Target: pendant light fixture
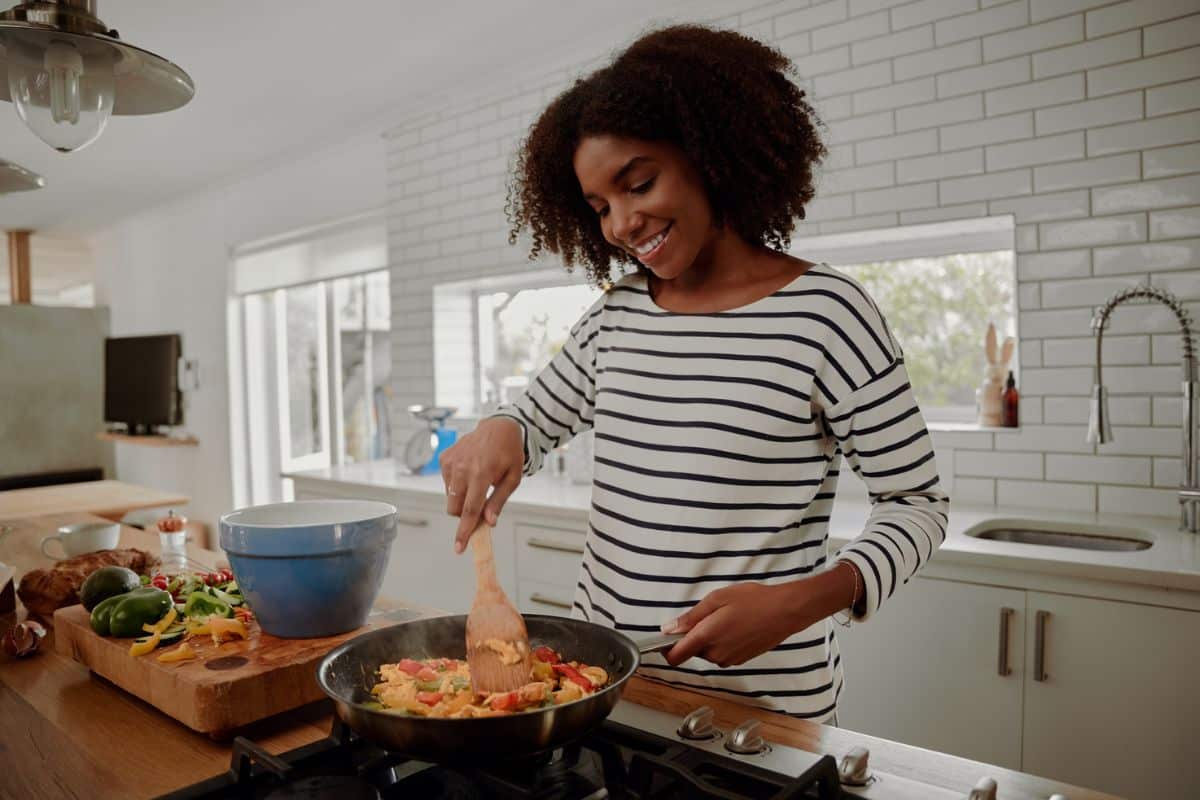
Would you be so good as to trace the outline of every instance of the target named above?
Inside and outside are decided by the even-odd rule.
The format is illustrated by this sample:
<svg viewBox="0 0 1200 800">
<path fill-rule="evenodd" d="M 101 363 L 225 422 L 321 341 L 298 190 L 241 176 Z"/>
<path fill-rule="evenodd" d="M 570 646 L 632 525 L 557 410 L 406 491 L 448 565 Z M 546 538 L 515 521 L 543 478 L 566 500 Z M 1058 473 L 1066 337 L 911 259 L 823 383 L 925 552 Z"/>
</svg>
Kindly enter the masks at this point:
<svg viewBox="0 0 1200 800">
<path fill-rule="evenodd" d="M 9 193 L 33 190 L 44 187 L 45 181 L 41 176 L 18 165 L 0 158 L 0 195 Z"/>
<path fill-rule="evenodd" d="M 111 114 L 136 115 L 169 111 L 187 104 L 195 93 L 192 79 L 176 65 L 159 56 L 121 41 L 116 30 L 111 30 L 96 17 L 97 0 L 29 0 L 0 13 L 0 99 L 13 102 L 21 119 L 41 139 L 60 152 L 70 152 L 88 145 L 101 134 Z"/>
</svg>

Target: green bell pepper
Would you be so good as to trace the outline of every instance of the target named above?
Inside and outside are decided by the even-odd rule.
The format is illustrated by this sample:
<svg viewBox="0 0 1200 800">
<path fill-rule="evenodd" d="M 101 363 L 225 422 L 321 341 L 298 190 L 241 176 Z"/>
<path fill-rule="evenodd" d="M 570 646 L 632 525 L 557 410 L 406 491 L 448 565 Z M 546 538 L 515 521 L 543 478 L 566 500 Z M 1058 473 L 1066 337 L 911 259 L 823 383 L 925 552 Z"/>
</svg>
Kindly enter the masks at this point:
<svg viewBox="0 0 1200 800">
<path fill-rule="evenodd" d="M 188 595 L 185 605 L 184 613 L 190 619 L 201 619 L 213 616 L 224 617 L 228 618 L 233 616 L 232 608 L 228 603 L 203 591 L 194 591 Z"/>
<path fill-rule="evenodd" d="M 126 597 L 127 593 L 108 598 L 100 602 L 93 608 L 90 618 L 90 625 L 97 634 L 107 637 L 111 632 L 110 625 L 112 612 L 118 602 Z"/>
<path fill-rule="evenodd" d="M 163 617 L 172 606 L 172 598 L 168 592 L 152 587 L 144 587 L 118 596 L 119 602 L 113 606 L 109 619 L 109 631 L 111 635 L 123 638 L 137 637 L 143 634 L 142 625 L 155 623 Z"/>
</svg>

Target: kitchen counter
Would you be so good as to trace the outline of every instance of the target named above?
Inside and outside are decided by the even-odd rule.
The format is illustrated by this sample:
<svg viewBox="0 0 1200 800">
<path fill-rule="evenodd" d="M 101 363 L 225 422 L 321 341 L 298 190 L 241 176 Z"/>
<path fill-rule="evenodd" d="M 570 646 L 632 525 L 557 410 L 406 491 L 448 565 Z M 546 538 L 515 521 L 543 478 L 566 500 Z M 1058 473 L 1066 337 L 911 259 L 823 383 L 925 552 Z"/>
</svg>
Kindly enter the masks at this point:
<svg viewBox="0 0 1200 800">
<path fill-rule="evenodd" d="M 1134 515 L 1102 514 L 1002 506 L 970 506 L 952 504 L 948 536 L 924 574 L 929 577 L 958 578 L 957 569 L 970 569 L 986 579 L 988 571 L 1002 570 L 1022 576 L 1012 584 L 1026 588 L 1071 591 L 1102 582 L 1118 588 L 1118 599 L 1163 604 L 1200 610 L 1200 535 L 1179 531 L 1177 518 Z M 1154 541 L 1149 549 L 1131 552 L 1104 552 L 982 540 L 965 534 L 979 522 L 998 519 L 1034 521 L 1100 526 L 1111 531 L 1124 529 Z M 445 492 L 440 475 L 413 476 L 391 459 L 285 474 L 302 485 L 327 487 L 345 492 L 357 490 L 393 491 L 438 502 Z M 547 515 L 585 518 L 590 504 L 591 485 L 576 485 L 543 473 L 524 480 L 508 501 L 509 506 Z M 830 541 L 836 548 L 859 534 L 870 511 L 869 503 L 839 496 L 830 524 Z"/>
<path fill-rule="evenodd" d="M 0 719 L 5 720 L 0 740 L 0 798 L 119 798 L 152 797 L 228 770 L 231 746 L 197 734 L 90 673 L 84 667 L 55 653 L 52 641 L 45 641 L 37 655 L 20 661 L 0 656 Z M 807 750 L 840 755 L 855 746 L 869 747 L 874 769 L 962 792 L 963 798 L 981 775 L 990 775 L 999 783 L 1003 800 L 1041 800 L 1058 791 L 1073 800 L 1113 800 L 1111 796 L 1045 780 L 1004 769 L 764 711 L 635 678 L 630 681 L 623 700 L 679 715 L 706 704 L 715 709 L 717 725 L 728 730 L 752 716 L 763 721 L 765 739 Z M 241 732 L 277 754 L 323 738 L 331 728 L 330 706 L 319 703 L 266 720 Z M 80 514 L 68 519 L 60 516 L 22 521 L 26 532 L 39 529 L 49 532 L 66 521 L 82 521 Z M 151 535 L 123 528 L 123 546 L 146 546 Z M 211 565 L 219 554 L 195 550 L 192 556 Z M 0 542 L 0 555 L 15 562 L 10 541 L 7 550 Z M 0 628 L 14 623 L 15 615 L 0 616 Z"/>
<path fill-rule="evenodd" d="M 76 512 L 89 513 L 113 520 L 119 520 L 128 512 L 134 510 L 188 504 L 190 497 L 176 492 L 166 492 L 151 488 L 112 480 L 102 480 L 14 490 L 0 492 L 0 519 L 8 519 L 58 513 Z"/>
</svg>

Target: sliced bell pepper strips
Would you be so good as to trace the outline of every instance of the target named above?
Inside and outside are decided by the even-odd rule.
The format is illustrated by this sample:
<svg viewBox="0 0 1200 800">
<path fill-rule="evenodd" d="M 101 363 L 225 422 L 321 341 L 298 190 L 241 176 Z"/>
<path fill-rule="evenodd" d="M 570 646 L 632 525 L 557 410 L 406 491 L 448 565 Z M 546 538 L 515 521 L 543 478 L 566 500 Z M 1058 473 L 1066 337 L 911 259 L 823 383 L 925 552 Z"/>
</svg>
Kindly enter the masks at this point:
<svg viewBox="0 0 1200 800">
<path fill-rule="evenodd" d="M 533 650 L 533 657 L 536 659 L 548 664 L 555 664 L 561 662 L 561 658 L 559 654 L 551 648 L 547 646 L 539 646 Z"/>
<path fill-rule="evenodd" d="M 195 658 L 197 654 L 191 647 L 189 642 L 185 641 L 176 648 L 165 652 L 158 656 L 157 660 L 162 663 L 168 663 L 189 660 Z"/>
<path fill-rule="evenodd" d="M 158 646 L 161 636 L 161 632 L 155 632 L 149 638 L 142 640 L 137 640 L 130 646 L 130 655 L 136 657 L 152 652 Z"/>
<path fill-rule="evenodd" d="M 435 705 L 442 700 L 443 696 L 442 692 L 418 692 L 416 695 L 416 699 L 420 702 L 431 707 Z"/>
<path fill-rule="evenodd" d="M 564 663 L 557 663 L 553 665 L 553 670 L 587 691 L 594 691 L 594 684 L 586 677 L 579 672 L 576 668 Z"/>
<path fill-rule="evenodd" d="M 161 633 L 175 622 L 178 616 L 176 609 L 172 606 L 164 617 L 156 623 L 152 624 L 144 624 L 141 629 L 148 633 Z"/>
</svg>

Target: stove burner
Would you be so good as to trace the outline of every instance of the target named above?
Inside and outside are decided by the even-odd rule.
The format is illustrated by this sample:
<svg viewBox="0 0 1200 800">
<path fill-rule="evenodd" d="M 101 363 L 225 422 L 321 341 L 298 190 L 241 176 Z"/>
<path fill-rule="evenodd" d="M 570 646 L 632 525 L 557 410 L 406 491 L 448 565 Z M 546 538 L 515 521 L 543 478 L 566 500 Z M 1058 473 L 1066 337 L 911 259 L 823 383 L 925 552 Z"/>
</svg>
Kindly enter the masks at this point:
<svg viewBox="0 0 1200 800">
<path fill-rule="evenodd" d="M 267 795 L 267 800 L 381 800 L 382 796 L 379 790 L 360 777 L 331 775 L 306 778 L 301 779 L 277 789 Z"/>
</svg>

